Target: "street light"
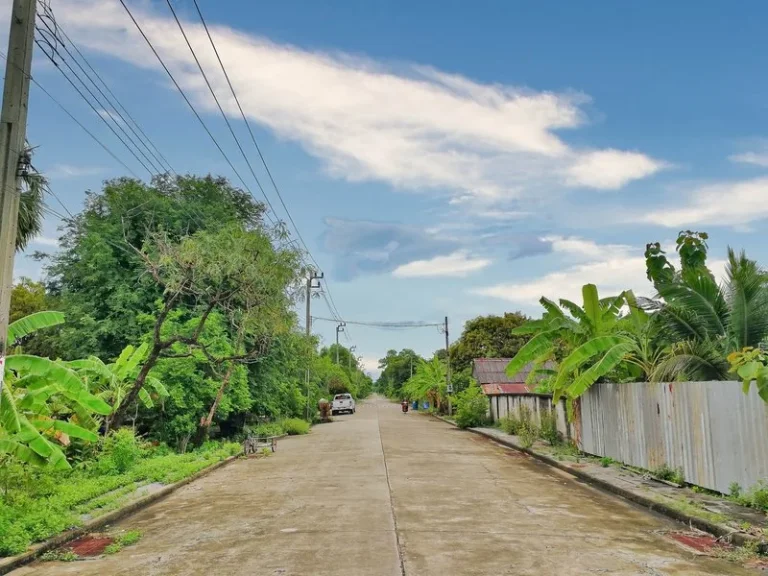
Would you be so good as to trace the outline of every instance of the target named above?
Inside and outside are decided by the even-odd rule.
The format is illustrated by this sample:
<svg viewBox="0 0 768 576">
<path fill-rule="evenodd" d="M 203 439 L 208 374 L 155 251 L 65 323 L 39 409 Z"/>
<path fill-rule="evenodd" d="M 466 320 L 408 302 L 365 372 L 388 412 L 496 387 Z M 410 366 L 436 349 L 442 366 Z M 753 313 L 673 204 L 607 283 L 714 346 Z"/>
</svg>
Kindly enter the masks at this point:
<svg viewBox="0 0 768 576">
<path fill-rule="evenodd" d="M 354 345 L 349 348 L 348 363 L 348 370 L 351 371 L 351 364 L 353 356 L 352 352 L 353 353 L 356 349 L 356 345 L 355 347 Z M 337 350 L 338 352 L 338 347 Z"/>
</svg>

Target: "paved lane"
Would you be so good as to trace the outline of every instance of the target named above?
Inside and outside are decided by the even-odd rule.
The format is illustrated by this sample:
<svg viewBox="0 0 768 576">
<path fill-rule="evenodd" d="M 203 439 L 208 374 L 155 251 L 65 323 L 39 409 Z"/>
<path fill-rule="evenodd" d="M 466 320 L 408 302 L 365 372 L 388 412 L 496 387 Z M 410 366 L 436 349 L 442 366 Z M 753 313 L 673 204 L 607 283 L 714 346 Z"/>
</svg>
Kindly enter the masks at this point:
<svg viewBox="0 0 768 576">
<path fill-rule="evenodd" d="M 315 427 L 311 435 L 283 440 L 276 455 L 267 459 L 238 461 L 181 490 L 165 500 L 124 521 L 118 528 L 143 530 L 142 542 L 108 558 L 72 563 L 39 563 L 12 573 L 16 576 L 103 575 L 395 576 L 566 575 L 601 574 L 671 576 L 749 574 L 728 563 L 694 556 L 663 537 L 662 532 L 679 526 L 596 491 L 539 464 L 481 438 L 417 414 L 402 415 L 397 405 L 375 400 L 360 406 L 356 415 L 338 417 L 334 423 Z"/>
</svg>

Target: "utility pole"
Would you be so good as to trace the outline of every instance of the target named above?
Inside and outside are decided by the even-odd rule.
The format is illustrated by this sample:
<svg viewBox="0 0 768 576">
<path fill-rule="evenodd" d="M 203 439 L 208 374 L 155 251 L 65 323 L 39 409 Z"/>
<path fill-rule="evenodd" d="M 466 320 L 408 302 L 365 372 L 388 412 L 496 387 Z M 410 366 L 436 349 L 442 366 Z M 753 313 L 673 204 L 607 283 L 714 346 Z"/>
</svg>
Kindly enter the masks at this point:
<svg viewBox="0 0 768 576">
<path fill-rule="evenodd" d="M 348 363 L 348 371 L 352 372 L 351 371 L 351 363 L 353 355 L 352 353 L 356 350 L 356 346 L 352 346 L 349 348 Z"/>
<path fill-rule="evenodd" d="M 34 30 L 36 11 L 36 0 L 13 0 L 2 105 L 0 113 L 0 341 L 0 392 L 2 392 L 10 310 L 10 300 L 13 287 L 13 275 L 21 183 L 21 166 L 25 142 L 31 68 L 34 40 Z"/>
<path fill-rule="evenodd" d="M 344 331 L 344 326 L 346 326 L 346 322 L 341 322 L 337 325 L 336 330 L 336 363 L 338 366 L 339 362 L 339 333 Z"/>
<path fill-rule="evenodd" d="M 311 301 L 312 289 L 319 289 L 320 287 L 319 280 L 324 278 L 324 273 L 318 273 L 313 271 L 308 275 L 306 283 L 306 333 L 308 342 L 311 335 Z M 307 398 L 306 403 L 306 418 L 308 422 L 310 419 L 310 394 L 309 390 L 310 386 L 310 374 L 309 361 L 308 361 L 305 380 L 306 388 L 306 394 Z"/>
<path fill-rule="evenodd" d="M 449 332 L 448 317 L 446 316 L 444 320 L 445 345 L 446 353 L 447 370 L 446 375 L 447 392 L 449 397 L 448 408 L 449 417 L 452 414 L 452 407 L 450 397 L 452 391 L 451 386 L 451 368 L 450 361 L 449 338 Z"/>
</svg>

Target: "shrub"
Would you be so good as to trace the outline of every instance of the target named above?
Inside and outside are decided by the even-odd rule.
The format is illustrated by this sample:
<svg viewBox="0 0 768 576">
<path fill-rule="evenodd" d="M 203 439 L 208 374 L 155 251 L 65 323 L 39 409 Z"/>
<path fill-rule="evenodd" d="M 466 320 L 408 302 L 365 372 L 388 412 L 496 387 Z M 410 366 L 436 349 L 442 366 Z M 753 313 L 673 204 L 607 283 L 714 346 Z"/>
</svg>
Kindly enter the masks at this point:
<svg viewBox="0 0 768 576">
<path fill-rule="evenodd" d="M 465 428 L 479 426 L 485 423 L 487 417 L 488 401 L 480 386 L 472 385 L 456 395 L 456 424 L 461 428 Z"/>
<path fill-rule="evenodd" d="M 560 433 L 557 428 L 557 419 L 554 411 L 548 411 L 541 414 L 541 424 L 540 435 L 543 440 L 547 441 L 550 445 L 554 446 L 560 443 L 562 439 Z"/>
<path fill-rule="evenodd" d="M 132 468 L 142 455 L 142 450 L 138 440 L 132 430 L 127 428 L 124 428 L 111 432 L 104 442 L 102 453 L 98 467 L 102 473 L 113 473 L 122 474 Z"/>
<path fill-rule="evenodd" d="M 611 457 L 602 457 L 600 460 L 600 464 L 601 466 L 606 468 L 610 466 L 614 461 Z"/>
<path fill-rule="evenodd" d="M 280 423 L 285 433 L 289 435 L 300 435 L 307 434 L 310 429 L 310 424 L 305 420 L 297 418 L 289 418 L 281 421 Z"/>
<path fill-rule="evenodd" d="M 519 439 L 522 447 L 527 448 L 532 447 L 535 441 L 539 436 L 540 431 L 530 422 L 524 422 L 518 434 Z"/>
<path fill-rule="evenodd" d="M 666 464 L 665 464 L 652 471 L 652 473 L 656 478 L 678 484 L 682 484 L 685 483 L 685 479 L 683 469 L 680 467 L 673 469 Z"/>
<path fill-rule="evenodd" d="M 284 434 L 284 430 L 280 422 L 270 422 L 268 423 L 262 423 L 254 427 L 249 430 L 250 434 L 261 438 L 275 436 L 280 436 Z"/>
<path fill-rule="evenodd" d="M 512 435 L 517 435 L 521 427 L 521 421 L 511 415 L 507 415 L 499 420 L 500 428 L 506 433 Z"/>
<path fill-rule="evenodd" d="M 741 498 L 742 492 L 742 488 L 739 483 L 734 481 L 729 486 L 729 494 L 732 498 L 737 499 Z"/>
<path fill-rule="evenodd" d="M 762 510 L 768 510 L 768 485 L 765 481 L 761 480 L 747 492 L 745 496 L 747 501 L 747 505 Z"/>
</svg>

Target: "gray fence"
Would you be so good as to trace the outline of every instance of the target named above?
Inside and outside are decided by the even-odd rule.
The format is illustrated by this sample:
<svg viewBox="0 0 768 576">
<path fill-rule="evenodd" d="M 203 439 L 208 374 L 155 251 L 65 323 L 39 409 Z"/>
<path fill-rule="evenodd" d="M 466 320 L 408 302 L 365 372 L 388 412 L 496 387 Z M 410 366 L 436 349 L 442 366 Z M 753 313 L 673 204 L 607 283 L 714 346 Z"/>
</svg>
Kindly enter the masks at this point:
<svg viewBox="0 0 768 576">
<path fill-rule="evenodd" d="M 519 418 L 520 406 L 526 406 L 530 411 L 533 423 L 537 426 L 541 425 L 541 413 L 551 412 L 553 408 L 552 398 L 545 395 L 526 394 L 522 395 L 505 395 L 489 396 L 491 420 L 495 421 L 510 414 Z M 571 438 L 571 427 L 567 420 L 565 400 L 561 400 L 554 408 L 558 430 L 566 440 Z"/>
<path fill-rule="evenodd" d="M 742 393 L 741 382 L 709 382 L 606 384 L 594 384 L 581 399 L 579 424 L 580 448 L 585 452 L 599 456 L 608 456 L 624 463 L 652 470 L 665 464 L 673 468 L 682 467 L 687 482 L 726 493 L 733 481 L 745 489 L 768 476 L 768 405 L 760 399 L 753 385 L 749 395 Z"/>
</svg>

